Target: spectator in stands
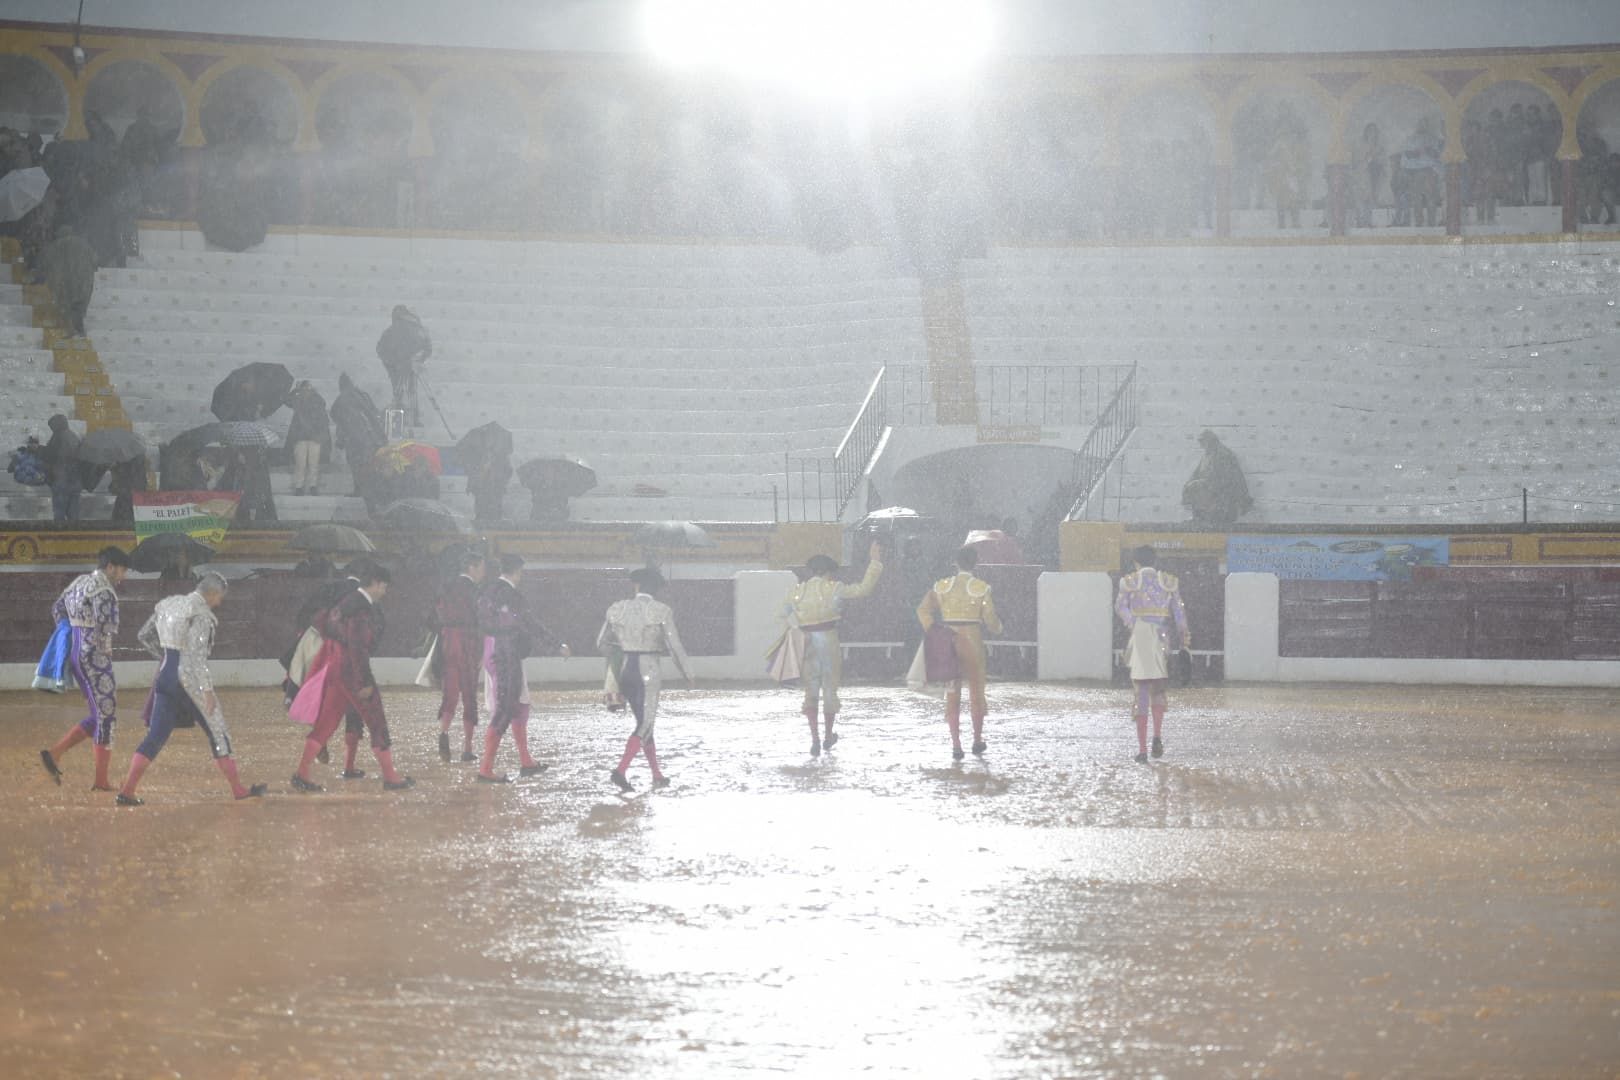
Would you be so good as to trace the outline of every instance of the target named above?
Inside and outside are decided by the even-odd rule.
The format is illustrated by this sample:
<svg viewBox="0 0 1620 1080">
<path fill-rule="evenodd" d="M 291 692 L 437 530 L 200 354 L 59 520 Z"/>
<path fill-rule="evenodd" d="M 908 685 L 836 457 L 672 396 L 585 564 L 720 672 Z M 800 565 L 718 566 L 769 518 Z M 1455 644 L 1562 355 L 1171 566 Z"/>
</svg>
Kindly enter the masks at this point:
<svg viewBox="0 0 1620 1080">
<path fill-rule="evenodd" d="M 392 312 L 392 322 L 378 340 L 376 352 L 390 378 L 393 396 L 391 408 L 406 410 L 406 422 L 413 428 L 421 426 L 418 398 L 418 384 L 421 370 L 432 353 L 431 341 L 419 318 L 404 305 L 396 305 Z"/>
<path fill-rule="evenodd" d="M 1577 168 L 1577 203 L 1581 222 L 1592 224 L 1612 224 L 1616 221 L 1615 204 L 1620 197 L 1620 155 L 1611 154 L 1607 142 L 1589 125 L 1583 123 L 1577 127 L 1577 139 L 1581 155 Z"/>
<path fill-rule="evenodd" d="M 1437 224 L 1441 211 L 1441 156 L 1444 144 L 1443 138 L 1435 133 L 1432 120 L 1426 117 L 1420 121 L 1396 158 L 1394 173 L 1400 177 L 1400 193 L 1397 197 L 1396 224 L 1426 227 Z"/>
<path fill-rule="evenodd" d="M 335 445 L 345 450 L 346 459 L 353 477 L 355 496 L 361 496 L 364 477 L 371 467 L 375 452 L 385 444 L 382 416 L 370 396 L 355 385 L 347 374 L 342 374 L 339 381 L 340 391 L 330 410 L 335 436 Z"/>
<path fill-rule="evenodd" d="M 1198 437 L 1205 454 L 1183 490 L 1183 503 L 1199 524 L 1219 529 L 1227 528 L 1253 506 L 1241 466 L 1233 452 L 1222 444 L 1212 431 L 1206 430 Z"/>
<path fill-rule="evenodd" d="M 1272 145 L 1265 169 L 1267 185 L 1275 206 L 1278 229 L 1301 228 L 1300 214 L 1306 200 L 1309 171 L 1308 144 L 1305 130 L 1302 125 L 1290 122 L 1277 135 Z"/>
<path fill-rule="evenodd" d="M 275 522 L 278 518 L 273 499 L 267 459 L 264 451 L 257 447 L 240 447 L 233 450 L 231 460 L 222 483 L 223 490 L 241 490 L 242 496 L 236 513 L 236 521 L 241 524 Z"/>
<path fill-rule="evenodd" d="M 1352 166 L 1350 180 L 1352 202 L 1356 227 L 1367 228 L 1372 226 L 1372 210 L 1377 204 L 1386 164 L 1386 152 L 1378 126 L 1368 122 L 1352 152 Z"/>
<path fill-rule="evenodd" d="M 1462 139 L 1465 158 L 1461 187 L 1466 201 L 1475 207 L 1475 224 L 1493 224 L 1495 220 L 1495 181 L 1491 151 L 1485 127 L 1476 120 L 1467 120 L 1464 125 Z"/>
<path fill-rule="evenodd" d="M 513 472 L 510 461 L 510 453 L 486 455 L 479 460 L 468 481 L 475 507 L 475 518 L 479 521 L 491 522 L 501 520 L 503 516 L 503 506 L 505 491 Z"/>
<path fill-rule="evenodd" d="M 330 451 L 331 435 L 326 402 L 307 379 L 297 383 L 287 403 L 294 414 L 284 443 L 292 452 L 293 472 L 292 483 L 294 495 L 300 496 L 318 494 L 322 456 Z"/>
<path fill-rule="evenodd" d="M 52 492 L 53 519 L 57 522 L 77 522 L 79 518 L 79 503 L 82 492 L 81 465 L 78 458 L 79 438 L 64 415 L 56 414 L 47 422 L 52 434 L 44 449 L 42 457 L 49 470 L 49 482 Z"/>
<path fill-rule="evenodd" d="M 1553 199 L 1549 158 L 1556 152 L 1557 122 L 1550 108 L 1545 116 L 1539 105 L 1531 104 L 1527 112 L 1525 146 L 1527 182 L 1527 204 L 1552 205 Z M 1554 140 L 1550 148 L 1547 142 L 1549 138 Z"/>
<path fill-rule="evenodd" d="M 10 456 L 7 470 L 19 484 L 30 486 L 43 486 L 49 483 L 49 470 L 44 461 L 44 448 L 35 436 L 29 434 L 24 445 L 17 448 Z"/>
<path fill-rule="evenodd" d="M 53 302 L 60 316 L 78 337 L 83 337 L 86 333 L 84 320 L 94 292 L 97 255 L 92 246 L 69 225 L 58 227 L 56 239 L 42 252 L 42 267 Z"/>
<path fill-rule="evenodd" d="M 143 455 L 112 467 L 109 488 L 115 499 L 110 519 L 113 523 L 134 524 L 133 493 L 148 491 L 147 463 Z"/>
</svg>

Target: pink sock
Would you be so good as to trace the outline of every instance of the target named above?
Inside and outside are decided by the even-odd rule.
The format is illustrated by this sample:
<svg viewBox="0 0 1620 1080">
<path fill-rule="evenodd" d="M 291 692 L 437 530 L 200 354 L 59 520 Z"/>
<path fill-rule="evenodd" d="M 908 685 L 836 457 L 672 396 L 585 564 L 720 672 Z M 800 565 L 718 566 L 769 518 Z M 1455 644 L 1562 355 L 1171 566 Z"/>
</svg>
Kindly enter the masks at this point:
<svg viewBox="0 0 1620 1080">
<path fill-rule="evenodd" d="M 1153 734 L 1154 738 L 1161 738 L 1163 720 L 1166 712 L 1166 702 L 1161 699 L 1152 703 Z"/>
<path fill-rule="evenodd" d="M 480 766 L 480 775 L 487 777 L 492 777 L 494 764 L 500 740 L 500 731 L 492 722 L 486 733 L 484 751 Z"/>
<path fill-rule="evenodd" d="M 651 769 L 652 776 L 655 781 L 663 777 L 657 760 L 655 746 L 653 740 L 649 739 L 642 743 L 642 748 Z"/>
<path fill-rule="evenodd" d="M 356 757 L 360 739 L 358 734 L 345 734 L 345 759 L 344 768 L 346 772 L 356 771 Z"/>
<path fill-rule="evenodd" d="M 813 742 L 819 744 L 820 740 L 820 729 L 818 725 L 817 713 L 811 709 L 808 708 L 804 710 L 804 715 L 807 717 Z"/>
<path fill-rule="evenodd" d="M 309 781 L 309 770 L 323 745 L 313 738 L 307 738 L 300 763 L 297 770 L 297 775 L 305 781 Z"/>
<path fill-rule="evenodd" d="M 374 749 L 374 754 L 379 764 L 385 782 L 392 783 L 397 783 L 401 778 L 394 765 L 391 750 Z"/>
<path fill-rule="evenodd" d="M 961 749 L 960 734 L 960 693 L 947 694 L 945 712 L 953 749 Z"/>
<path fill-rule="evenodd" d="M 216 765 L 228 781 L 234 795 L 239 797 L 245 794 L 246 790 L 240 782 L 237 764 L 232 757 L 216 758 Z"/>
<path fill-rule="evenodd" d="M 110 747 L 96 745 L 94 748 L 95 778 L 94 782 L 96 787 L 103 788 L 110 787 L 109 771 L 111 754 Z"/>
<path fill-rule="evenodd" d="M 1141 714 L 1137 714 L 1134 718 L 1138 736 L 1139 744 L 1139 752 L 1145 754 L 1147 751 L 1147 730 L 1148 716 Z"/>
<path fill-rule="evenodd" d="M 151 760 L 140 753 L 135 753 L 132 757 L 129 771 L 121 791 L 124 795 L 134 797 L 139 783 Z"/>
<path fill-rule="evenodd" d="M 463 725 L 464 743 L 464 752 L 471 752 L 476 725 L 473 721 L 464 721 Z"/>
<path fill-rule="evenodd" d="M 515 745 L 519 753 L 521 766 L 526 768 L 535 765 L 530 752 L 527 736 L 527 725 L 526 720 L 515 721 L 511 727 Z"/>
<path fill-rule="evenodd" d="M 627 740 L 625 749 L 617 768 L 617 773 L 624 774 L 642 748 L 642 742 L 637 736 L 632 735 Z"/>
</svg>

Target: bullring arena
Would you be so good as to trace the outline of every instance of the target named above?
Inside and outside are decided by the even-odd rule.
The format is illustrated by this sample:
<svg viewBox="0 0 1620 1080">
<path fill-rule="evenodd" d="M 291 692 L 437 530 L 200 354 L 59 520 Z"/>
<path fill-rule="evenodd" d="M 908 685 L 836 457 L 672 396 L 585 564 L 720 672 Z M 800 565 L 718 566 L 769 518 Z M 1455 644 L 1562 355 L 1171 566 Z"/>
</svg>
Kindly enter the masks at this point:
<svg viewBox="0 0 1620 1080">
<path fill-rule="evenodd" d="M 460 20 L 406 3 L 395 26 L 226 4 L 198 25 L 78 26 L 28 3 L 0 31 L 0 419 L 17 448 L 0 493 L 0 1076 L 732 1076 L 1584 1076 L 1620 1072 L 1620 407 L 1620 171 L 1620 22 L 1434 18 L 1403 38 L 1323 9 L 1320 26 L 1179 23 L 1166 2 L 1121 22 L 954 0 L 900 34 L 907 4 L 750 6 L 622 3 L 643 37 L 473 2 Z"/>
</svg>

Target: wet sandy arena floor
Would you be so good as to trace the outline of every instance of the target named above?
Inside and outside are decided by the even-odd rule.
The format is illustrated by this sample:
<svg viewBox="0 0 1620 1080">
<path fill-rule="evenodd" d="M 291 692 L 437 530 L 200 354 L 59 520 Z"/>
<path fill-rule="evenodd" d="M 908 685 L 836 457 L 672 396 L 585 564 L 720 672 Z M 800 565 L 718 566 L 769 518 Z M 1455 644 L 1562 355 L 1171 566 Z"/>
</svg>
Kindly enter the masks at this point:
<svg viewBox="0 0 1620 1080">
<path fill-rule="evenodd" d="M 416 691 L 390 694 L 398 757 L 422 786 L 402 795 L 324 772 L 335 794 L 295 797 L 286 787 L 299 740 L 271 691 L 225 694 L 246 778 L 272 781 L 270 799 L 233 805 L 197 731 L 178 732 L 130 811 L 87 791 L 91 761 L 84 747 L 66 756 L 66 785 L 50 785 L 35 756 L 76 715 L 76 703 L 43 695 L 0 694 L 0 1077 L 342 1077 L 346 1076 L 671 1077 L 1490 1076 L 1617 1076 L 1620 1058 L 1620 691 L 1197 689 L 1175 699 L 1162 762 L 1137 766 L 1123 691 L 997 684 L 988 758 L 953 766 L 935 705 L 892 688 L 847 690 L 845 741 L 811 761 L 790 691 L 670 692 L 658 738 L 674 787 L 623 799 L 605 781 L 626 732 L 586 691 L 537 694 L 536 741 L 552 771 L 504 789 L 473 784 L 471 766 L 441 766 L 433 749 L 435 699 Z M 120 776 L 138 735 L 127 723 L 114 749 Z"/>
</svg>

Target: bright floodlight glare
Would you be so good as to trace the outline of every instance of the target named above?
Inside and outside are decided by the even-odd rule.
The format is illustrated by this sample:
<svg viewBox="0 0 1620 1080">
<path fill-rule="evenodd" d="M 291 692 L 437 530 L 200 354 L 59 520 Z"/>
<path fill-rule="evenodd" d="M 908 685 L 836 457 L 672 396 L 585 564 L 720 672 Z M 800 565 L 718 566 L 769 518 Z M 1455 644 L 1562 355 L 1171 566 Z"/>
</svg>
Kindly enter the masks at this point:
<svg viewBox="0 0 1620 1080">
<path fill-rule="evenodd" d="M 988 0 L 644 0 L 643 26 L 648 46 L 657 58 L 676 66 L 717 71 L 749 79 L 780 83 L 817 96 L 850 98 L 888 95 L 961 77 L 987 56 L 993 29 Z"/>
</svg>

